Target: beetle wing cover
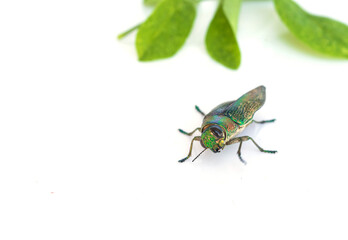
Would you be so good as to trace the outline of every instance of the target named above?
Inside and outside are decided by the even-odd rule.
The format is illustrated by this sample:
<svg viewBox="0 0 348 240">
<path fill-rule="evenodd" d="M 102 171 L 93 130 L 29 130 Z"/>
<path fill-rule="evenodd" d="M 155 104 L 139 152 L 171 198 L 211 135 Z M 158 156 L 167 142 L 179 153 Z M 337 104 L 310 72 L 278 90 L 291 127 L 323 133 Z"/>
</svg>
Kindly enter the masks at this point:
<svg viewBox="0 0 348 240">
<path fill-rule="evenodd" d="M 221 115 L 225 115 L 226 112 L 235 101 L 228 101 L 230 102 L 226 102 L 221 104 L 217 106 L 208 113 L 207 116 L 212 116 L 216 115 L 220 116 Z"/>
<path fill-rule="evenodd" d="M 260 86 L 248 92 L 232 103 L 226 110 L 225 115 L 227 116 L 233 120 L 240 125 L 243 125 L 248 123 L 253 117 L 256 111 L 260 109 L 263 105 L 264 104 L 266 95 L 265 94 L 265 88 L 264 86 Z"/>
</svg>

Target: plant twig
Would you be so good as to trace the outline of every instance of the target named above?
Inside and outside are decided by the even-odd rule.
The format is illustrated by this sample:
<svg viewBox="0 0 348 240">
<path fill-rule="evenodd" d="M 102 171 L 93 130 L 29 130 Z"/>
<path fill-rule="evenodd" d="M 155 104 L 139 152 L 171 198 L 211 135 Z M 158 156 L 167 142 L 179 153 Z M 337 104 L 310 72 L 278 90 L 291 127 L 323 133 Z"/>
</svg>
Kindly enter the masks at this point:
<svg viewBox="0 0 348 240">
<path fill-rule="evenodd" d="M 119 40 L 125 37 L 132 32 L 140 27 L 142 23 L 141 23 L 137 25 L 122 33 L 117 36 L 119 37 L 117 37 Z"/>
</svg>

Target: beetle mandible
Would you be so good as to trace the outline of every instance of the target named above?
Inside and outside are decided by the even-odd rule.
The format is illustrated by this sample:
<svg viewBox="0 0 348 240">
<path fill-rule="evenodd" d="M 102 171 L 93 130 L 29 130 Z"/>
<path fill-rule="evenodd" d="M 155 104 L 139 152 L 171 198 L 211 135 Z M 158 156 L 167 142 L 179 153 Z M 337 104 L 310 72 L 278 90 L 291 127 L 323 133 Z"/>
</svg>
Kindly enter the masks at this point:
<svg viewBox="0 0 348 240">
<path fill-rule="evenodd" d="M 179 162 L 184 162 L 191 156 L 193 144 L 194 141 L 200 141 L 200 142 L 204 149 L 193 161 L 202 154 L 205 150 L 209 149 L 215 153 L 220 152 L 226 145 L 230 145 L 235 143 L 239 143 L 239 147 L 237 153 L 241 162 L 246 163 L 241 156 L 241 149 L 243 141 L 251 140 L 261 152 L 270 153 L 275 153 L 278 151 L 265 150 L 258 145 L 251 137 L 247 136 L 236 137 L 236 135 L 240 133 L 250 124 L 254 122 L 257 123 L 265 123 L 274 122 L 276 119 L 261 121 L 256 121 L 252 119 L 256 111 L 262 107 L 265 101 L 266 95 L 264 86 L 260 86 L 248 92 L 235 101 L 231 101 L 220 104 L 207 114 L 203 113 L 198 106 L 195 106 L 196 110 L 204 116 L 202 126 L 197 128 L 191 132 L 186 132 L 180 129 L 178 130 L 183 134 L 191 136 L 194 132 L 199 131 L 201 132 L 201 136 L 196 136 L 192 139 L 188 156 L 183 159 L 179 160 Z"/>
</svg>

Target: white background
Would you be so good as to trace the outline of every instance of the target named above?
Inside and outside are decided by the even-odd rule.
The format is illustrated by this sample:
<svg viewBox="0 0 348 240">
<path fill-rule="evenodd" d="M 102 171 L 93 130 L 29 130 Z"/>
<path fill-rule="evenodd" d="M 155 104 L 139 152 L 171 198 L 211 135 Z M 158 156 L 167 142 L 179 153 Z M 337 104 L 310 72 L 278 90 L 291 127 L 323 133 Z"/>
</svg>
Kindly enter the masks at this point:
<svg viewBox="0 0 348 240">
<path fill-rule="evenodd" d="M 1 1 L 0 9 L 0 238 L 5 240 L 16 239 L 181 239 L 347 239 L 348 198 L 347 193 L 348 174 L 347 139 L 347 82 L 348 62 L 323 56 L 314 52 L 293 37 L 279 19 L 271 2 L 246 2 L 242 5 L 238 35 L 242 53 L 242 63 L 238 71 L 232 71 L 216 63 L 207 55 L 204 45 L 204 33 L 216 7 L 216 1 L 207 1 L 200 4 L 193 31 L 182 49 L 171 59 L 149 63 L 138 63 L 134 45 L 135 33 L 121 41 L 116 40 L 117 34 L 140 22 L 150 14 L 151 9 L 142 6 L 142 1 L 80 1 L 76 0 L 48 1 Z M 256 120 L 278 118 L 274 124 L 251 125 L 245 134 L 250 134 L 264 149 L 279 150 L 275 155 L 261 153 L 249 142 L 243 145 L 242 154 L 248 165 L 243 165 L 236 156 L 237 145 L 226 147 L 222 153 L 216 154 L 207 151 L 193 163 L 189 160 L 182 165 L 176 162 L 187 155 L 191 138 L 180 134 L 177 129 L 182 128 L 188 131 L 200 126 L 202 118 L 194 109 L 195 103 L 207 112 L 221 102 L 232 100 L 263 83 L 267 89 L 267 102 L 255 116 Z M 300 0 L 301 6 L 313 13 L 329 16 L 348 24 L 347 3 L 339 0 L 323 1 Z M 203 148 L 196 142 L 193 153 L 195 157 Z"/>
</svg>

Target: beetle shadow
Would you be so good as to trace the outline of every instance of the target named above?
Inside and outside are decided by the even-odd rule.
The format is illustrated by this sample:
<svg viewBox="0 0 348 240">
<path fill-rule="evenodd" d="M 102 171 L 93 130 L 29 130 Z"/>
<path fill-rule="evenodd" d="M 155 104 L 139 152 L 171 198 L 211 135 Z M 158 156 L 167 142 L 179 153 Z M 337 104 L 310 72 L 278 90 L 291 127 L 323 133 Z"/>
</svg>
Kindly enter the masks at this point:
<svg viewBox="0 0 348 240">
<path fill-rule="evenodd" d="M 200 157 L 202 162 L 200 165 L 204 168 L 206 167 L 209 168 L 213 167 L 216 168 L 224 168 L 227 166 L 231 169 L 236 173 L 244 171 L 245 166 L 240 160 L 237 154 L 239 143 L 235 143 L 237 144 L 228 145 L 219 153 L 214 153 L 209 150 L 207 151 Z M 249 136 L 255 138 L 264 126 L 262 124 L 252 123 L 241 133 L 237 137 L 245 136 Z M 245 155 L 249 151 L 259 151 L 250 143 L 244 143 L 242 149 L 244 149 Z M 201 150 L 199 148 L 195 154 L 199 154 Z M 248 163 L 247 159 L 246 160 Z"/>
</svg>

